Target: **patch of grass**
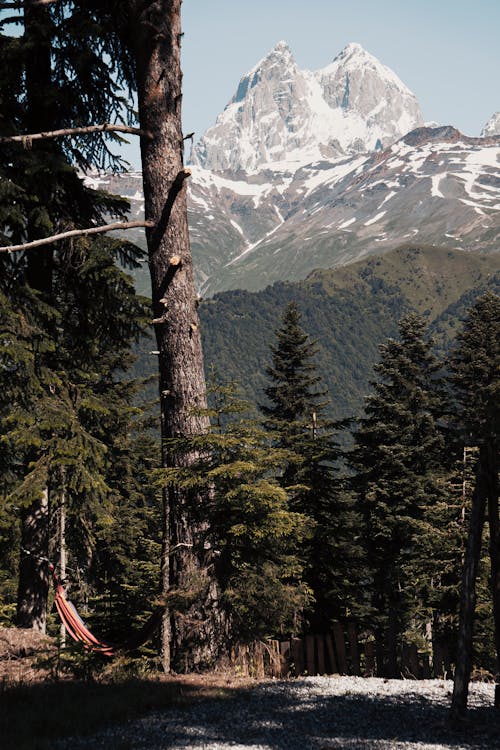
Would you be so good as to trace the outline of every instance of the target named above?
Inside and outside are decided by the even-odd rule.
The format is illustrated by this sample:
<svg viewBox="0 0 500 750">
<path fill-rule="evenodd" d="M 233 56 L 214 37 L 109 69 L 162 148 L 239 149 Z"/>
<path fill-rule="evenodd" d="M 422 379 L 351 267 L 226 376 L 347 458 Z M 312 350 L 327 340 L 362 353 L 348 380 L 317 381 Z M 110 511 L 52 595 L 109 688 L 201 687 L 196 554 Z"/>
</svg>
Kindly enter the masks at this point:
<svg viewBox="0 0 500 750">
<path fill-rule="evenodd" d="M 193 701 L 208 698 L 229 698 L 233 692 L 231 680 L 222 681 L 200 677 L 186 678 L 131 679 L 106 684 L 71 681 L 64 682 L 16 685 L 0 684 L 0 746 L 5 750 L 50 750 L 55 740 L 70 736 L 87 736 L 110 724 L 124 722 L 138 717 L 150 711 L 164 709 L 170 706 L 185 705 Z"/>
</svg>

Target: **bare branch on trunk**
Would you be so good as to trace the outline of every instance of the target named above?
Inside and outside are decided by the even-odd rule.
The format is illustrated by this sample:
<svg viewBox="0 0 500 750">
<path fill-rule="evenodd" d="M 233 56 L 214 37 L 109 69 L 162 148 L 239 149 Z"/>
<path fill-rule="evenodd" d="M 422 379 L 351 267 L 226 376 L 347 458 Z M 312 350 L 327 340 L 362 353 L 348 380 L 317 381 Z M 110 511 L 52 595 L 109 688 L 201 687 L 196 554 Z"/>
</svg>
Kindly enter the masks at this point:
<svg viewBox="0 0 500 750">
<path fill-rule="evenodd" d="M 133 221 L 129 222 L 116 222 L 111 224 L 82 229 L 77 229 L 68 231 L 22 244 L 0 247 L 0 252 L 7 252 L 11 253 L 15 252 L 28 250 L 45 245 L 49 245 L 61 240 L 81 236 L 86 236 L 113 231 L 144 227 L 149 228 L 154 227 L 154 222 L 150 221 Z"/>
<path fill-rule="evenodd" d="M 120 124 L 115 124 L 105 123 L 102 124 L 61 129 L 39 133 L 0 137 L 0 145 L 5 143 L 20 142 L 29 147 L 32 141 L 69 136 L 73 136 L 98 132 L 122 132 L 140 136 L 147 139 L 152 139 L 152 134 L 148 133 L 141 129 Z"/>
</svg>

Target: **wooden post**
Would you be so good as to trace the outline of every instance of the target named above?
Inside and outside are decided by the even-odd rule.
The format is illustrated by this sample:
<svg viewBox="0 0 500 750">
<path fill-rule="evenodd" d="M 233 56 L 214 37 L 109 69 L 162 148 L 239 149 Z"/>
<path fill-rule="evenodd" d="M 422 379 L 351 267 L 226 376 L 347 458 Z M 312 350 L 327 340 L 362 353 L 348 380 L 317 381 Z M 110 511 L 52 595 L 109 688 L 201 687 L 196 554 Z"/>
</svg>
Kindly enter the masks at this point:
<svg viewBox="0 0 500 750">
<path fill-rule="evenodd" d="M 294 672 L 295 676 L 301 675 L 304 671 L 303 639 L 298 638 L 291 638 L 291 651 L 294 667 Z"/>
<path fill-rule="evenodd" d="M 280 677 L 287 677 L 290 672 L 290 641 L 284 641 L 280 643 Z"/>
<path fill-rule="evenodd" d="M 269 642 L 270 650 L 270 657 L 271 677 L 281 677 L 280 670 L 280 666 L 281 662 L 279 641 L 274 639 Z"/>
<path fill-rule="evenodd" d="M 313 675 L 316 673 L 315 658 L 315 652 L 314 635 L 307 635 L 305 639 L 306 651 L 306 670 L 309 675 Z"/>
<path fill-rule="evenodd" d="M 324 635 L 316 635 L 315 638 L 316 643 L 317 661 L 317 670 L 318 674 L 326 674 L 325 657 L 325 650 Z"/>
<path fill-rule="evenodd" d="M 349 653 L 351 665 L 351 673 L 355 675 L 360 675 L 361 672 L 357 629 L 355 623 L 349 622 L 347 626 L 347 630 L 349 642 Z"/>
<path fill-rule="evenodd" d="M 255 644 L 255 675 L 257 679 L 262 679 L 265 675 L 264 664 L 263 645 L 260 641 Z"/>
<path fill-rule="evenodd" d="M 333 622 L 333 632 L 338 665 L 340 674 L 347 674 L 348 670 L 347 664 L 345 640 L 341 622 Z"/>
<path fill-rule="evenodd" d="M 451 721 L 456 722 L 466 713 L 470 674 L 472 665 L 472 644 L 473 624 L 476 600 L 476 581 L 481 549 L 487 492 L 487 482 L 485 448 L 481 447 L 476 472 L 476 477 L 473 495 L 462 580 L 462 595 L 456 665 L 451 711 Z"/>
<path fill-rule="evenodd" d="M 329 672 L 333 674 L 338 673 L 338 667 L 334 649 L 332 636 L 328 633 L 325 637 L 325 641 L 326 649 L 327 654 L 329 663 Z"/>
<path fill-rule="evenodd" d="M 65 585 L 67 562 L 66 531 L 66 499 L 65 476 L 65 470 L 61 469 L 62 488 L 60 497 L 59 518 L 59 573 L 62 584 Z M 61 648 L 65 648 L 66 644 L 66 628 L 62 621 L 60 627 L 60 644 Z"/>
</svg>

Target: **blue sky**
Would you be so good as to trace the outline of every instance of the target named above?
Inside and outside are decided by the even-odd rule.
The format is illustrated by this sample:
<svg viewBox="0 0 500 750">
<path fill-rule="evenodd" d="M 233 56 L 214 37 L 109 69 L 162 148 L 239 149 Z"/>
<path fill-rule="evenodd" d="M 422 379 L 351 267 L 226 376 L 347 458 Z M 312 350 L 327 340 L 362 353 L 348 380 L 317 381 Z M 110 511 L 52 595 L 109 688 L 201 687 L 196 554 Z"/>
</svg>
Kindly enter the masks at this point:
<svg viewBox="0 0 500 750">
<path fill-rule="evenodd" d="M 316 69 L 329 63 L 348 42 L 358 42 L 397 74 L 416 95 L 425 119 L 454 125 L 467 135 L 477 135 L 494 112 L 500 110 L 500 0 L 336 0 L 184 0 L 182 7 L 184 36 L 183 43 L 184 96 L 183 107 L 185 132 L 195 131 L 197 139 L 211 125 L 232 96 L 242 75 L 282 39 L 288 42 L 300 68 Z M 138 167 L 138 144 L 131 144 L 126 153 L 133 166 Z"/>
<path fill-rule="evenodd" d="M 300 68 L 316 69 L 329 63 L 348 42 L 357 42 L 391 68 L 417 96 L 425 119 L 456 126 L 467 135 L 478 135 L 485 122 L 500 108 L 500 0 L 356 0 L 190 0 L 184 0 L 182 8 L 183 15 L 184 127 L 186 132 L 195 131 L 197 139 L 210 126 L 233 94 L 241 76 L 282 39 L 288 42 Z M 133 161 L 137 164 L 134 148 Z"/>
</svg>

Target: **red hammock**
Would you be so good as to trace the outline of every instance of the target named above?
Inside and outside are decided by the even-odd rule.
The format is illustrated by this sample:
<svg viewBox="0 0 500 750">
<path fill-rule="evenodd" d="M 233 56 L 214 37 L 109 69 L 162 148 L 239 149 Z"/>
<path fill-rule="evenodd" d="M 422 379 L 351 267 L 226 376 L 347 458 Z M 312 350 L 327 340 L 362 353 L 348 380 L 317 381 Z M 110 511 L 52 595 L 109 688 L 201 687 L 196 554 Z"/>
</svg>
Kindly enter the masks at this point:
<svg viewBox="0 0 500 750">
<path fill-rule="evenodd" d="M 54 583 L 55 593 L 55 604 L 62 622 L 70 636 L 76 641 L 82 643 L 86 649 L 111 657 L 122 651 L 130 651 L 137 648 L 148 640 L 152 633 L 160 625 L 164 609 L 164 605 L 157 607 L 150 617 L 139 631 L 126 642 L 119 645 L 100 640 L 92 634 L 78 613 L 74 605 L 66 597 L 64 588 L 55 573 L 54 566 L 50 565 Z"/>
</svg>

